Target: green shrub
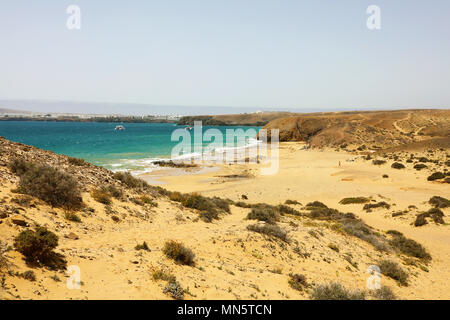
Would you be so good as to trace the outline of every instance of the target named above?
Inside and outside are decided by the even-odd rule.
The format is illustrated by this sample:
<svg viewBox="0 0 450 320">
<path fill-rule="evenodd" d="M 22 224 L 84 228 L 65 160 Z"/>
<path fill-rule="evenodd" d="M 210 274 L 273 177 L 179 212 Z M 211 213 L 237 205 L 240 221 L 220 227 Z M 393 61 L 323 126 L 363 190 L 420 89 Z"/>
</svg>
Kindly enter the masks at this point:
<svg viewBox="0 0 450 320">
<path fill-rule="evenodd" d="M 102 189 L 94 189 L 91 191 L 91 195 L 94 200 L 98 202 L 107 205 L 109 205 L 113 202 L 109 193 Z"/>
<path fill-rule="evenodd" d="M 163 253 L 169 258 L 172 259 L 178 263 L 185 265 L 194 265 L 194 261 L 195 255 L 192 251 L 191 249 L 185 247 L 182 243 L 171 240 L 164 243 Z"/>
<path fill-rule="evenodd" d="M 262 221 L 264 221 L 270 224 L 274 224 L 275 222 L 279 220 L 279 215 L 276 211 L 269 207 L 270 208 L 253 208 L 249 214 L 247 215 L 247 219 Z"/>
<path fill-rule="evenodd" d="M 131 173 L 127 172 L 118 172 L 114 174 L 114 178 L 120 181 L 128 187 L 130 188 L 144 190 L 148 188 L 149 187 L 148 183 L 141 179 L 140 179 L 133 177 Z"/>
<path fill-rule="evenodd" d="M 68 160 L 69 164 L 77 166 L 85 166 L 89 164 L 85 161 L 85 160 L 77 158 L 72 157 L 68 157 Z"/>
<path fill-rule="evenodd" d="M 369 203 L 364 205 L 363 210 L 368 211 L 366 212 L 370 212 L 373 210 L 371 209 L 382 207 L 386 209 L 389 209 L 390 207 L 390 205 L 384 201 L 380 201 L 382 202 L 374 203 Z"/>
<path fill-rule="evenodd" d="M 20 274 L 20 278 L 21 276 L 22 278 L 32 282 L 36 281 L 36 276 L 34 272 L 35 271 L 29 270 L 27 271 L 26 271 Z"/>
<path fill-rule="evenodd" d="M 384 160 L 373 160 L 372 163 L 374 165 L 382 165 L 386 163 L 386 161 Z"/>
<path fill-rule="evenodd" d="M 441 172 L 436 172 L 434 173 L 427 178 L 428 181 L 433 181 L 441 179 L 444 179 L 445 177 L 445 175 Z"/>
<path fill-rule="evenodd" d="M 381 288 L 373 291 L 372 290 L 371 294 L 375 299 L 382 300 L 396 300 L 397 298 L 395 294 L 391 288 L 386 286 L 381 286 Z"/>
<path fill-rule="evenodd" d="M 63 207 L 71 209 L 79 209 L 82 203 L 81 193 L 77 181 L 70 175 L 46 165 L 36 166 L 30 163 L 23 162 L 15 168 L 20 178 L 19 189 L 18 187 L 19 192 L 27 194 L 38 198 L 55 207 Z"/>
<path fill-rule="evenodd" d="M 344 205 L 349 204 L 360 204 L 370 202 L 370 199 L 365 197 L 351 197 L 349 198 L 345 198 L 340 201 L 339 202 L 339 203 Z"/>
<path fill-rule="evenodd" d="M 288 282 L 290 286 L 294 289 L 299 291 L 303 291 L 304 288 L 308 287 L 308 284 L 305 276 L 301 274 L 289 274 L 289 278 Z"/>
<path fill-rule="evenodd" d="M 124 195 L 124 194 L 123 190 L 119 188 L 114 185 L 110 185 L 105 188 L 101 188 L 106 192 L 107 192 L 114 198 L 119 200 L 123 199 Z"/>
<path fill-rule="evenodd" d="M 404 169 L 405 167 L 403 164 L 398 162 L 394 162 L 391 166 L 391 168 L 398 169 Z"/>
<path fill-rule="evenodd" d="M 8 166 L 12 172 L 20 176 L 24 174 L 34 168 L 35 166 L 33 163 L 26 161 L 21 158 L 15 158 L 10 161 L 10 162 Z"/>
<path fill-rule="evenodd" d="M 53 269 L 65 269 L 66 263 L 62 256 L 52 251 L 58 246 L 58 236 L 52 232 L 43 227 L 37 227 L 35 231 L 29 230 L 22 231 L 15 239 L 14 245 L 17 251 L 23 254 L 27 262 L 27 263 L 37 265 L 41 264 L 49 267 Z"/>
<path fill-rule="evenodd" d="M 219 213 L 230 213 L 230 209 L 229 205 L 231 201 L 223 199 L 216 197 L 210 198 L 202 196 L 196 193 L 188 194 L 182 194 L 178 192 L 173 192 L 169 194 L 169 199 L 173 201 L 180 202 L 185 207 L 198 210 L 200 218 L 206 222 L 211 222 L 215 219 L 219 219 Z"/>
<path fill-rule="evenodd" d="M 180 284 L 175 280 L 176 281 L 169 282 L 166 286 L 163 291 L 165 294 L 169 294 L 172 298 L 178 300 L 182 300 L 184 297 L 184 291 Z"/>
<path fill-rule="evenodd" d="M 433 220 L 436 224 L 443 224 L 445 223 L 443 219 L 444 215 L 444 214 L 441 209 L 435 208 L 433 208 L 429 210 L 428 209 L 427 213 Z"/>
<path fill-rule="evenodd" d="M 341 223 L 341 227 L 343 231 L 360 239 L 369 243 L 374 246 L 377 250 L 382 251 L 388 251 L 388 245 L 385 238 L 372 230 L 372 228 L 363 222 L 359 220 L 351 219 L 346 219 Z"/>
<path fill-rule="evenodd" d="M 300 212 L 286 205 L 281 204 L 275 207 L 278 212 L 282 215 L 287 214 L 298 216 L 302 215 L 301 214 Z"/>
<path fill-rule="evenodd" d="M 312 292 L 311 297 L 314 300 L 365 300 L 365 292 L 358 290 L 351 291 L 347 289 L 338 283 L 332 283 L 328 284 L 323 284 L 315 287 Z"/>
<path fill-rule="evenodd" d="M 287 232 L 282 229 L 278 226 L 274 224 L 266 224 L 262 225 L 258 224 L 254 224 L 252 225 L 248 225 L 247 228 L 250 232 L 251 231 L 267 235 L 269 236 L 278 238 L 286 242 L 290 242 L 287 236 Z"/>
<path fill-rule="evenodd" d="M 312 201 L 314 202 L 307 203 L 306 208 L 307 210 L 311 210 L 317 208 L 329 208 L 326 205 L 321 202 L 317 201 Z"/>
<path fill-rule="evenodd" d="M 155 281 L 160 280 L 171 282 L 175 282 L 176 280 L 175 276 L 166 271 L 162 269 L 154 269 L 152 272 L 152 277 Z"/>
<path fill-rule="evenodd" d="M 419 163 L 420 164 L 415 164 L 413 168 L 419 171 L 423 169 L 428 168 L 427 165 L 426 165 Z"/>
<path fill-rule="evenodd" d="M 285 201 L 285 204 L 288 205 L 301 205 L 301 203 L 296 200 L 289 200 L 289 199 Z"/>
<path fill-rule="evenodd" d="M 414 223 L 414 226 L 417 227 L 422 226 L 427 224 L 426 217 L 428 215 L 421 213 L 423 214 L 418 214 L 416 217 L 416 219 Z"/>
<path fill-rule="evenodd" d="M 407 286 L 408 284 L 408 274 L 396 263 L 392 261 L 386 260 L 382 260 L 379 264 L 380 270 L 382 274 L 395 280 L 402 286 Z"/>
<path fill-rule="evenodd" d="M 402 235 L 392 234 L 393 238 L 389 242 L 391 246 L 399 251 L 404 254 L 413 257 L 421 259 L 426 262 L 431 260 L 431 256 L 422 245 L 411 239 L 406 238 Z"/>
<path fill-rule="evenodd" d="M 81 222 L 81 218 L 73 212 L 67 211 L 66 211 L 64 215 L 65 219 L 67 219 L 67 220 L 79 223 Z"/>
</svg>

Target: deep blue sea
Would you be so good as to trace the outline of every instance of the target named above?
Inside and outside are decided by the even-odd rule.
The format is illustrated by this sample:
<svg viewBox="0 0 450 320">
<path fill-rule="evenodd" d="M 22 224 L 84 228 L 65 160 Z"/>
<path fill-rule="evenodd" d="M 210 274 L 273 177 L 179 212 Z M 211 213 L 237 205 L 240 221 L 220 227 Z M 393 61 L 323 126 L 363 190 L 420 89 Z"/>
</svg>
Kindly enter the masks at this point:
<svg viewBox="0 0 450 320">
<path fill-rule="evenodd" d="M 84 159 L 89 162 L 114 170 L 150 171 L 154 160 L 164 158 L 169 158 L 173 147 L 179 143 L 171 140 L 171 134 L 176 129 L 182 129 L 186 127 L 173 124 L 161 123 L 124 123 L 125 130 L 120 131 L 114 130 L 118 123 L 65 122 L 23 121 L 0 121 L 0 135 L 12 141 L 24 143 L 61 154 Z M 211 128 L 215 128 L 225 133 L 227 129 L 253 129 L 257 132 L 259 127 L 212 127 L 204 126 L 203 131 Z M 246 139 L 245 144 L 253 143 L 254 139 Z M 227 147 L 240 147 L 236 141 L 233 146 L 229 145 Z M 202 145 L 208 145 L 205 141 Z"/>
</svg>

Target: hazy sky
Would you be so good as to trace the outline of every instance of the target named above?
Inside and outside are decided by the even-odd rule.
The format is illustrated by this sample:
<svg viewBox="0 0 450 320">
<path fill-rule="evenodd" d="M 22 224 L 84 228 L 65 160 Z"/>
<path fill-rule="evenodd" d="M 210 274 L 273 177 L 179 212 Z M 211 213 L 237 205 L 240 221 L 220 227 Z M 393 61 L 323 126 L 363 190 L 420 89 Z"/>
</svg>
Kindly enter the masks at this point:
<svg viewBox="0 0 450 320">
<path fill-rule="evenodd" d="M 138 103 L 162 105 L 288 107 L 327 109 L 349 108 L 450 107 L 450 0 L 421 1 L 413 0 L 270 0 L 148 0 L 144 1 L 60 0 L 2 0 L 0 6 L 0 99 L 40 99 L 122 103 Z M 373 3 L 381 8 L 381 30 L 370 31 L 366 26 L 367 7 Z M 81 8 L 81 30 L 68 30 L 66 9 L 73 3 Z"/>
</svg>

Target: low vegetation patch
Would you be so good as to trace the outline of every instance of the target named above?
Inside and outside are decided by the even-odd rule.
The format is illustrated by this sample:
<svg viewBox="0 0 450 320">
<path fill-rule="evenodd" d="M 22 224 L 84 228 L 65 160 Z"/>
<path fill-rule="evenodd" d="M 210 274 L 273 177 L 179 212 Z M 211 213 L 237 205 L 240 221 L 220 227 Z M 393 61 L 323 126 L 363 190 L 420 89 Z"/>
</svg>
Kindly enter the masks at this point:
<svg viewBox="0 0 450 320">
<path fill-rule="evenodd" d="M 382 202 L 374 203 L 369 203 L 364 205 L 363 210 L 365 210 L 367 212 L 371 212 L 372 210 L 373 209 L 382 207 L 381 208 L 389 209 L 390 207 L 390 205 L 384 201 L 380 201 Z"/>
<path fill-rule="evenodd" d="M 182 300 L 184 297 L 184 290 L 178 281 L 174 280 L 175 281 L 169 281 L 165 288 L 163 289 L 163 293 L 166 294 L 170 295 L 173 299 L 178 300 Z"/>
<path fill-rule="evenodd" d="M 68 160 L 69 164 L 77 166 L 85 166 L 89 164 L 85 161 L 85 160 L 77 158 L 72 157 L 68 157 Z"/>
<path fill-rule="evenodd" d="M 424 164 L 420 163 L 416 164 L 415 164 L 413 168 L 419 171 L 423 169 L 429 168 L 428 167 L 428 166 Z"/>
<path fill-rule="evenodd" d="M 47 165 L 36 165 L 33 163 L 22 160 L 15 159 L 10 164 L 10 169 L 20 177 L 18 191 L 40 199 L 55 207 L 63 207 L 78 210 L 82 205 L 81 193 L 77 181 L 70 175 Z"/>
<path fill-rule="evenodd" d="M 382 165 L 386 163 L 386 161 L 384 160 L 372 160 L 372 164 L 375 165 Z"/>
<path fill-rule="evenodd" d="M 149 188 L 149 187 L 148 183 L 141 179 L 140 179 L 133 177 L 131 173 L 127 172 L 118 172 L 113 175 L 115 179 L 120 181 L 125 185 L 130 188 L 140 190 L 145 190 Z"/>
<path fill-rule="evenodd" d="M 391 168 L 398 169 L 404 169 L 405 167 L 403 164 L 398 162 L 394 162 L 391 166 Z"/>
<path fill-rule="evenodd" d="M 288 205 L 302 205 L 301 203 L 296 200 L 289 200 L 289 199 L 285 201 L 285 204 Z"/>
<path fill-rule="evenodd" d="M 433 197 L 429 199 L 429 203 L 436 208 L 445 208 L 450 207 L 450 200 L 447 199 L 439 196 L 433 196 Z"/>
<path fill-rule="evenodd" d="M 444 224 L 445 222 L 443 218 L 444 217 L 444 213 L 438 208 L 433 208 L 425 212 L 417 215 L 414 225 L 417 227 L 422 226 L 428 223 L 426 219 L 426 218 L 430 218 L 437 224 Z"/>
<path fill-rule="evenodd" d="M 345 198 L 340 201 L 339 202 L 339 203 L 344 205 L 351 204 L 360 204 L 370 202 L 370 199 L 365 197 L 348 197 L 350 198 Z"/>
<path fill-rule="evenodd" d="M 198 210 L 199 212 L 200 218 L 206 222 L 211 222 L 215 219 L 219 219 L 219 213 L 230 213 L 230 201 L 226 200 L 216 197 L 210 198 L 202 196 L 196 193 L 188 194 L 183 194 L 179 192 L 171 192 L 169 195 L 170 200 L 180 202 L 184 207 Z"/>
<path fill-rule="evenodd" d="M 377 233 L 369 226 L 359 219 L 352 213 L 342 213 L 335 209 L 329 208 L 317 201 L 307 204 L 306 209 L 310 211 L 307 216 L 313 219 L 322 220 L 334 221 L 337 223 L 332 227 L 336 231 L 349 234 L 369 243 L 373 245 L 377 250 L 384 251 L 388 250 L 387 240 L 381 235 Z"/>
<path fill-rule="evenodd" d="M 427 179 L 429 181 L 433 181 L 443 179 L 446 177 L 444 173 L 440 172 L 434 172 L 434 173 L 430 175 Z"/>
<path fill-rule="evenodd" d="M 140 250 L 150 251 L 150 248 L 149 248 L 147 243 L 145 241 L 141 244 L 139 244 L 135 246 L 135 250 L 139 251 Z"/>
<path fill-rule="evenodd" d="M 365 300 L 366 295 L 364 291 L 356 290 L 351 290 L 347 289 L 338 283 L 334 282 L 329 284 L 323 284 L 315 287 L 312 292 L 311 297 L 314 300 Z"/>
<path fill-rule="evenodd" d="M 387 232 L 392 235 L 392 239 L 389 242 L 392 247 L 402 253 L 408 256 L 414 257 L 422 260 L 425 262 L 431 261 L 431 256 L 423 246 L 415 241 L 407 238 L 402 234 L 400 232 L 391 230 Z"/>
<path fill-rule="evenodd" d="M 178 242 L 170 240 L 170 241 L 165 242 L 163 249 L 163 253 L 169 258 L 180 264 L 187 265 L 191 265 L 191 266 L 195 264 L 194 261 L 195 255 L 192 251 L 191 249 L 187 248 L 180 242 Z"/>
<path fill-rule="evenodd" d="M 372 291 L 371 294 L 375 299 L 380 300 L 395 300 L 398 298 L 397 297 L 391 288 L 386 286 L 381 286 L 381 288 Z"/>
<path fill-rule="evenodd" d="M 66 211 L 64 214 L 65 219 L 69 220 L 70 221 L 79 223 L 81 222 L 81 218 L 75 213 L 70 211 Z"/>
<path fill-rule="evenodd" d="M 247 219 L 262 221 L 266 222 L 267 223 L 272 224 L 276 223 L 279 219 L 279 213 L 270 207 L 265 207 L 263 208 L 253 208 L 249 214 L 247 215 Z"/>
<path fill-rule="evenodd" d="M 289 242 L 288 236 L 286 231 L 282 229 L 278 226 L 274 224 L 254 224 L 252 225 L 248 225 L 247 228 L 250 232 L 251 231 L 267 235 L 268 236 L 278 238 L 285 242 Z"/>
<path fill-rule="evenodd" d="M 98 202 L 106 205 L 110 205 L 112 202 L 111 195 L 104 189 L 94 189 L 91 191 L 91 195 L 94 200 Z"/>
<path fill-rule="evenodd" d="M 58 246 L 58 236 L 52 232 L 43 227 L 37 227 L 35 231 L 29 230 L 22 231 L 15 239 L 14 245 L 17 251 L 23 254 L 27 263 L 33 265 L 43 265 L 53 269 L 66 269 L 66 261 L 64 260 L 62 255 L 58 254 L 53 251 Z"/>
<path fill-rule="evenodd" d="M 288 282 L 291 287 L 296 290 L 301 291 L 308 287 L 308 283 L 305 276 L 301 274 L 289 274 L 289 278 Z"/>
<path fill-rule="evenodd" d="M 399 285 L 403 286 L 407 286 L 408 284 L 408 274 L 396 263 L 392 261 L 387 260 L 383 260 L 379 262 L 379 264 L 380 270 L 382 274 L 393 279 L 397 281 Z"/>
</svg>

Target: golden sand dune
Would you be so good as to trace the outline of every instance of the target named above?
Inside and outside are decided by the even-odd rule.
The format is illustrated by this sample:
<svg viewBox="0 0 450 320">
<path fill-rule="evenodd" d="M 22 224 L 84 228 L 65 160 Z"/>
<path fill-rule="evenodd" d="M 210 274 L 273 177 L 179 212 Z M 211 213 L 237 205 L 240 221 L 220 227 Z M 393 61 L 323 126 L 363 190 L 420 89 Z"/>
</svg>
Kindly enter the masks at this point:
<svg viewBox="0 0 450 320">
<path fill-rule="evenodd" d="M 373 265 L 385 265 L 384 260 L 394 263 L 396 273 L 383 270 L 381 284 L 390 288 L 398 297 L 408 299 L 449 299 L 450 236 L 448 225 L 448 208 L 443 208 L 445 224 L 435 224 L 429 217 L 426 226 L 413 227 L 416 213 L 427 211 L 433 206 L 427 201 L 434 196 L 449 198 L 450 194 L 443 181 L 427 181 L 430 171 L 440 168 L 448 155 L 443 151 L 436 151 L 432 156 L 436 163 L 427 163 L 429 168 L 418 171 L 404 160 L 410 155 L 402 154 L 397 160 L 407 164 L 404 170 L 390 168 L 391 159 L 383 166 L 373 165 L 371 161 L 345 152 L 303 150 L 300 143 L 281 144 L 279 172 L 272 176 L 261 176 L 258 171 L 263 164 L 222 166 L 219 171 L 200 171 L 196 174 L 160 177 L 166 189 L 145 185 L 135 179 L 127 180 L 104 169 L 35 148 L 1 140 L 1 191 L 0 218 L 1 252 L 0 258 L 1 298 L 8 299 L 169 299 L 173 298 L 196 299 L 310 299 L 321 284 L 337 282 L 350 289 L 367 292 L 366 298 L 374 299 L 367 286 L 368 268 Z M 30 185 L 24 185 L 26 168 L 11 165 L 11 161 L 19 157 L 28 162 L 49 164 L 77 178 L 83 203 L 77 208 L 52 207 L 43 193 L 38 196 L 28 195 Z M 68 269 L 52 269 L 39 261 L 37 265 L 27 264 L 15 241 L 21 232 L 37 230 L 41 225 L 60 237 L 55 253 L 63 255 Z M 367 197 L 369 205 L 385 201 L 390 208 L 381 207 L 365 212 L 363 204 L 340 205 L 339 200 L 347 197 Z M 188 249 L 177 262 L 166 246 L 171 239 L 180 242 Z M 398 243 L 411 238 L 420 250 L 408 251 Z M 79 289 L 67 287 L 67 280 L 74 280 L 80 285 Z M 80 269 L 80 278 L 74 278 L 72 265 Z M 397 230 L 405 235 L 400 236 L 387 230 Z M 282 208 L 277 205 L 292 200 Z M 402 216 L 391 214 L 403 210 Z M 195 256 L 192 262 L 189 248 Z M 243 177 L 234 180 L 230 176 Z"/>
<path fill-rule="evenodd" d="M 264 129 L 280 129 L 280 141 L 302 141 L 307 142 L 313 147 L 331 147 L 344 146 L 356 148 L 361 147 L 371 149 L 377 149 L 402 145 L 436 139 L 444 137 L 447 144 L 450 136 L 450 110 L 403 110 L 399 111 L 344 112 L 306 114 L 275 119 L 266 125 Z"/>
</svg>

